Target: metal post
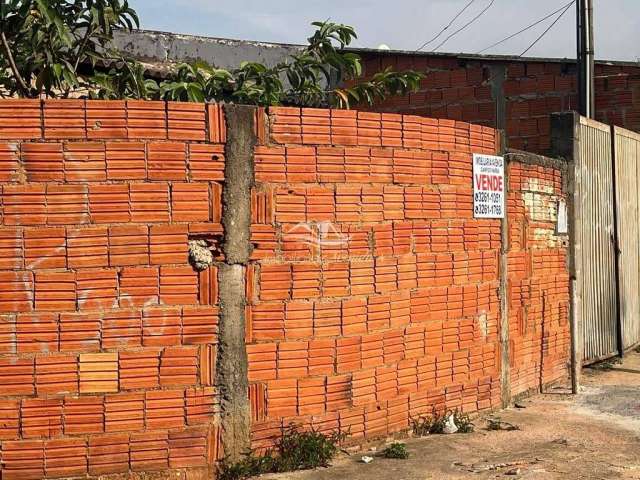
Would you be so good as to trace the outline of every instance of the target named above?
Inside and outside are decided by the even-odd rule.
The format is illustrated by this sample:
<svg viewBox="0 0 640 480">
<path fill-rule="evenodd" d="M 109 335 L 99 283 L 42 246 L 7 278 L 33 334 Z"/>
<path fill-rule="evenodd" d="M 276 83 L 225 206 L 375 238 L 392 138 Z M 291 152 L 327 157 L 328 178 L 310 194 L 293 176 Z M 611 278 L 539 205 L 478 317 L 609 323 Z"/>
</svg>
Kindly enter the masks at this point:
<svg viewBox="0 0 640 480">
<path fill-rule="evenodd" d="M 594 54 L 593 9 L 593 0 L 577 0 L 576 4 L 577 18 L 577 62 L 579 105 L 580 114 L 589 118 L 593 118 L 595 113 L 594 94 Z"/>
<path fill-rule="evenodd" d="M 622 268 L 621 261 L 622 261 L 619 236 L 621 231 L 618 208 L 622 205 L 618 183 L 618 173 L 616 164 L 618 160 L 617 127 L 611 125 L 611 149 L 613 190 L 614 194 L 613 209 L 613 235 L 612 239 L 615 251 L 615 274 L 616 310 L 617 316 L 616 320 L 618 353 L 622 359 L 625 353 L 624 336 L 624 328 L 622 315 L 621 292 L 621 276 Z"/>
</svg>

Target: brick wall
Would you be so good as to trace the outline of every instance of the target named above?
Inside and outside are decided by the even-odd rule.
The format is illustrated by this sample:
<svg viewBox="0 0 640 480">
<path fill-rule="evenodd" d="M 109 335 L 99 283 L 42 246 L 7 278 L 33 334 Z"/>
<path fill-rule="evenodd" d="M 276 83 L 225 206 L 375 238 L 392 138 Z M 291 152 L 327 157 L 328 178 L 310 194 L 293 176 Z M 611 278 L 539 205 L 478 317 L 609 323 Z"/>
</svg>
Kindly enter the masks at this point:
<svg viewBox="0 0 640 480">
<path fill-rule="evenodd" d="M 220 192 L 224 162 L 218 107 L 201 105 L 153 102 L 112 102 L 1 100 L 0 105 L 0 439 L 2 480 L 69 477 L 185 468 L 204 471 L 218 456 L 217 404 L 212 361 L 216 353 L 218 312 L 215 271 L 196 272 L 188 263 L 188 237 L 220 233 Z"/>
<path fill-rule="evenodd" d="M 374 106 L 375 111 L 422 115 L 470 122 L 505 129 L 509 147 L 547 155 L 550 149 L 550 113 L 577 109 L 576 62 L 533 60 L 508 60 L 492 58 L 435 55 L 385 54 L 364 53 L 365 75 L 369 75 L 389 67 L 396 69 L 414 69 L 426 73 L 420 91 L 404 97 L 394 97 Z M 597 62 L 595 75 L 596 119 L 606 123 L 618 125 L 634 131 L 640 131 L 640 65 Z"/>
<path fill-rule="evenodd" d="M 498 260 L 500 245 L 500 220 L 475 220 L 472 215 L 472 151 L 496 154 L 496 130 L 466 123 L 389 114 L 286 108 L 271 109 L 272 145 L 260 147 L 256 154 L 255 266 L 250 290 L 249 375 L 254 413 L 254 446 L 263 447 L 289 422 L 311 425 L 324 432 L 340 427 L 356 439 L 380 437 L 409 428 L 410 418 L 447 408 L 474 411 L 500 406 Z"/>
<path fill-rule="evenodd" d="M 509 229 L 508 279 L 511 393 L 515 395 L 538 388 L 565 375 L 569 356 L 570 336 L 568 319 L 569 299 L 569 280 L 567 268 L 567 237 L 556 233 L 558 201 L 567 198 L 562 186 L 562 170 L 557 165 L 520 163 L 527 155 L 516 155 L 509 167 L 509 188 L 508 205 Z"/>
<path fill-rule="evenodd" d="M 183 471 L 192 478 L 208 475 L 222 453 L 215 369 L 218 325 L 217 265 L 197 273 L 187 259 L 189 240 L 205 239 L 219 256 L 226 128 L 222 109 L 214 105 L 144 102 L 44 101 L 4 100 L 0 102 L 0 442 L 1 480 L 146 472 L 154 470 Z M 470 412 L 500 407 L 500 221 L 472 218 L 472 152 L 497 153 L 498 139 L 494 129 L 461 122 L 392 114 L 271 107 L 268 118 L 258 109 L 251 235 L 254 251 L 247 272 L 247 342 L 253 446 L 266 448 L 290 421 L 326 430 L 346 429 L 354 442 L 408 429 L 411 417 L 456 407 Z M 565 249 L 551 232 L 553 219 L 546 214 L 560 193 L 560 171 L 527 166 L 511 162 L 509 285 L 512 344 L 512 378 L 515 392 L 530 388 L 562 377 L 567 357 Z"/>
</svg>

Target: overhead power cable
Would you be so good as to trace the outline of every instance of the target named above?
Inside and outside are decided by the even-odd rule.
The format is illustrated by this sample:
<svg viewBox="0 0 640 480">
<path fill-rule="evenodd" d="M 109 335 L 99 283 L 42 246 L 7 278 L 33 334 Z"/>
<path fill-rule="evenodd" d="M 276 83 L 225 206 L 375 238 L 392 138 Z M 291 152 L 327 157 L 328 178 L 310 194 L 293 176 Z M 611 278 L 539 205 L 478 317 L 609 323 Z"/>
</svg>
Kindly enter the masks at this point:
<svg viewBox="0 0 640 480">
<path fill-rule="evenodd" d="M 528 47 L 521 54 L 516 57 L 521 58 L 543 38 L 557 23 L 562 17 L 571 7 L 575 2 L 571 2 L 570 4 L 566 5 L 559 15 L 549 27 Z M 445 113 L 447 108 L 451 105 L 455 103 L 460 103 L 461 100 L 465 100 L 465 97 L 460 99 L 452 100 L 441 106 L 437 107 L 437 109 L 444 109 Z M 486 81 L 488 83 L 492 82 L 497 76 L 499 72 L 496 72 L 489 77 Z"/>
<path fill-rule="evenodd" d="M 449 40 L 464 30 L 471 25 L 486 13 L 491 7 L 495 2 L 495 0 L 491 0 L 489 4 L 474 17 L 468 22 L 448 36 L 439 44 L 432 50 L 435 52 Z"/>
<path fill-rule="evenodd" d="M 571 7 L 573 4 L 569 4 L 558 16 L 540 36 L 526 49 L 518 56 L 522 57 L 530 50 L 549 32 L 558 22 Z"/>
<path fill-rule="evenodd" d="M 438 39 L 445 31 L 449 29 L 456 20 L 476 1 L 474 0 L 470 0 L 452 19 L 438 34 L 429 40 L 425 42 L 419 47 L 415 50 L 417 51 L 421 50 L 431 43 Z"/>
<path fill-rule="evenodd" d="M 572 1 L 558 9 L 515 33 L 485 48 L 475 53 L 480 54 L 497 46 L 502 44 L 515 37 L 529 30 L 543 22 L 548 19 L 559 13 L 564 9 L 574 4 L 576 0 L 572 0 Z"/>
</svg>

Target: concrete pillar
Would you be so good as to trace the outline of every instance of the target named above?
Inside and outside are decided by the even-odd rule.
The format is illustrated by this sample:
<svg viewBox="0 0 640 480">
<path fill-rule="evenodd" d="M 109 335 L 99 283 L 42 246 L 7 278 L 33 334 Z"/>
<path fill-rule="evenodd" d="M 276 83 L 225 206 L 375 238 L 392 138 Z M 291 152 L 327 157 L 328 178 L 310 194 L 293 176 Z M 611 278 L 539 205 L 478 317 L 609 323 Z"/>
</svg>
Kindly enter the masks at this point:
<svg viewBox="0 0 640 480">
<path fill-rule="evenodd" d="M 217 357 L 216 382 L 220 395 L 222 440 L 225 454 L 232 462 L 240 459 L 250 448 L 251 415 L 248 394 L 248 362 L 245 338 L 246 271 L 252 249 L 250 238 L 251 212 L 251 189 L 254 184 L 254 148 L 257 140 L 255 132 L 255 106 L 224 105 L 227 130 L 227 140 L 225 148 L 225 180 L 222 193 L 223 201 L 222 219 L 224 238 L 222 246 L 224 261 L 219 267 L 218 273 L 220 304 L 219 344 Z"/>
</svg>

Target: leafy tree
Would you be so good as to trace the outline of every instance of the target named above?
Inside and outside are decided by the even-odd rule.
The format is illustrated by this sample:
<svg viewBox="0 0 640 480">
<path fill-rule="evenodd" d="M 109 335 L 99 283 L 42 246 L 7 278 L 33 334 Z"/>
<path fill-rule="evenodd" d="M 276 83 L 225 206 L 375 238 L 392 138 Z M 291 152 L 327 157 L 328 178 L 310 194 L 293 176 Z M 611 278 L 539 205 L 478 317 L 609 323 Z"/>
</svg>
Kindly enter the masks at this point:
<svg viewBox="0 0 640 480">
<path fill-rule="evenodd" d="M 131 30 L 139 25 L 136 12 L 128 6 L 127 0 L 0 0 L 0 40 L 1 45 L 0 68 L 11 71 L 11 75 L 0 78 L 3 87 L 10 94 L 17 94 L 23 97 L 36 97 L 40 95 L 67 97 L 73 92 L 83 88 L 92 88 L 92 82 L 81 72 L 88 67 L 90 74 L 97 64 L 108 64 L 120 55 L 110 50 L 109 45 L 113 37 L 113 30 L 119 28 Z"/>
<path fill-rule="evenodd" d="M 131 30 L 139 25 L 137 14 L 125 0 L 0 0 L 0 94 L 28 97 L 58 97 L 79 96 L 108 99 L 131 98 L 200 102 L 219 101 L 259 105 L 290 105 L 349 108 L 355 104 L 370 105 L 390 95 L 405 94 L 418 88 L 422 75 L 414 71 L 398 72 L 387 70 L 362 81 L 362 64 L 359 55 L 344 49 L 357 37 L 353 27 L 329 22 L 314 22 L 316 29 L 303 49 L 273 67 L 253 62 L 245 62 L 232 71 L 215 68 L 203 62 L 179 65 L 169 78 L 159 83 L 146 77 L 144 67 L 111 48 L 114 29 Z M 340 82 L 351 86 L 331 87 Z"/>
<path fill-rule="evenodd" d="M 327 22 L 313 22 L 316 30 L 308 40 L 308 45 L 298 53 L 271 68 L 258 63 L 246 62 L 232 72 L 216 69 L 202 63 L 191 66 L 184 64 L 178 68 L 178 81 L 171 80 L 160 85 L 161 98 L 188 101 L 212 100 L 261 105 L 290 105 L 349 108 L 355 104 L 371 105 L 391 95 L 404 94 L 417 90 L 423 75 L 415 71 L 395 72 L 389 69 L 375 74 L 365 81 L 361 81 L 362 65 L 360 56 L 344 49 L 357 37 L 354 29 L 349 26 Z M 333 88 L 329 86 L 341 81 L 349 83 L 350 87 Z"/>
<path fill-rule="evenodd" d="M 198 62 L 192 65 L 185 64 L 180 65 L 172 78 L 161 83 L 159 90 L 159 95 L 168 100 L 180 101 L 203 102 L 209 99 L 220 98 L 225 94 L 233 91 L 234 80 L 232 75 L 228 71 L 221 69 L 216 69 L 203 62 Z"/>
<path fill-rule="evenodd" d="M 142 64 L 131 60 L 122 58 L 121 60 L 116 61 L 114 65 L 106 72 L 99 71 L 93 74 L 88 80 L 91 85 L 88 92 L 90 98 L 97 99 L 113 99 L 132 98 L 141 99 L 156 98 L 159 94 L 159 85 L 153 80 L 145 77 L 145 70 Z"/>
</svg>

